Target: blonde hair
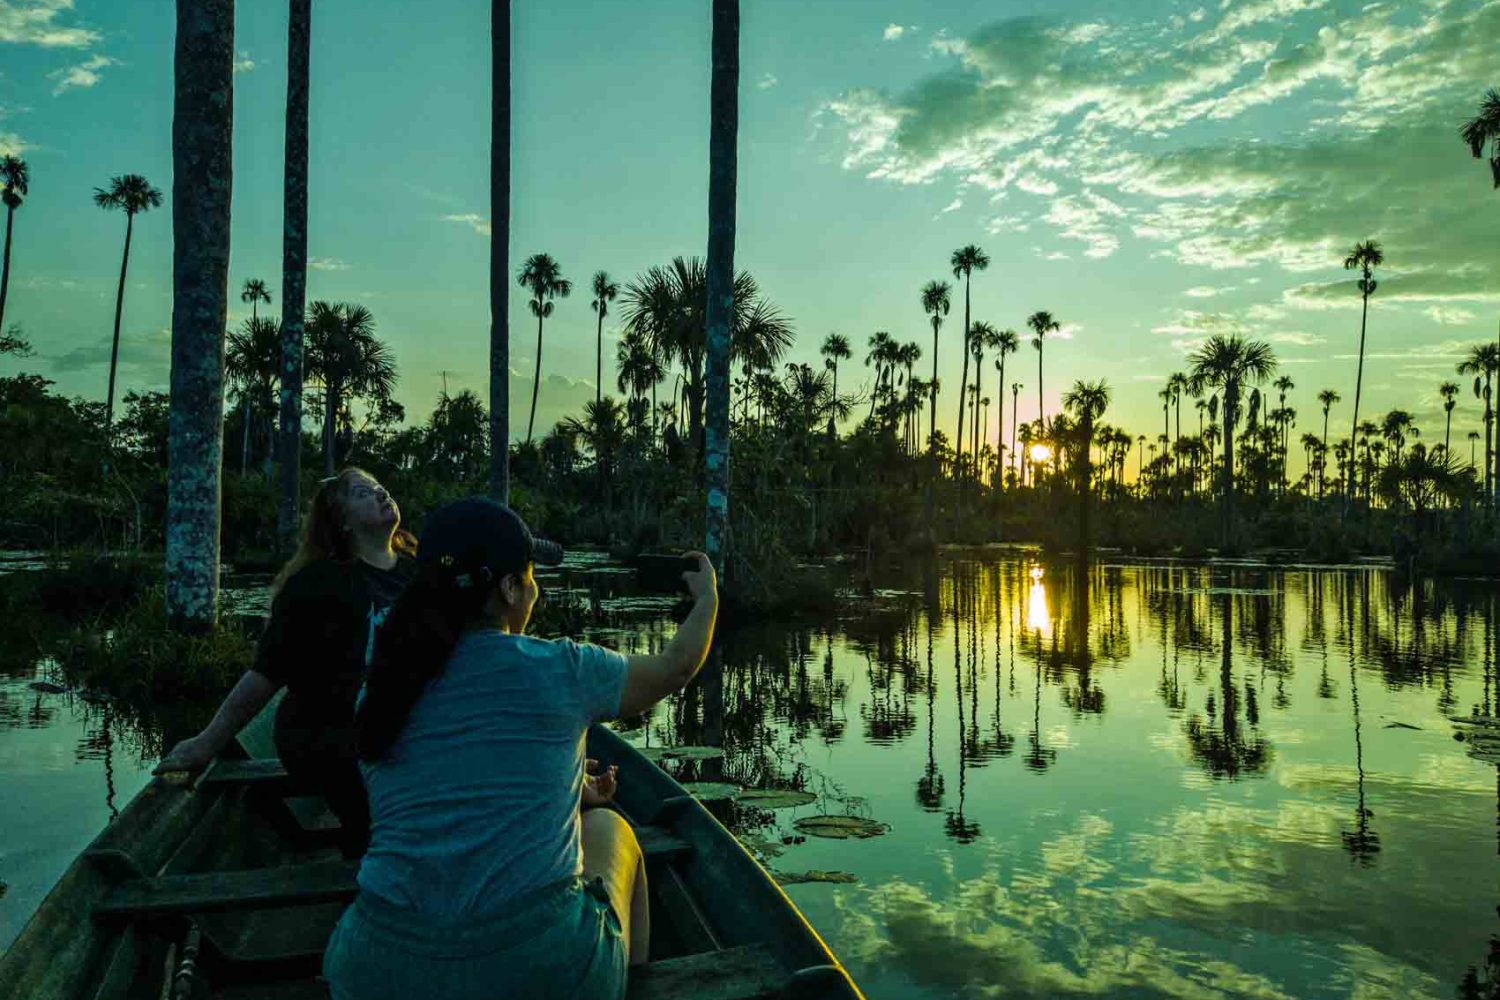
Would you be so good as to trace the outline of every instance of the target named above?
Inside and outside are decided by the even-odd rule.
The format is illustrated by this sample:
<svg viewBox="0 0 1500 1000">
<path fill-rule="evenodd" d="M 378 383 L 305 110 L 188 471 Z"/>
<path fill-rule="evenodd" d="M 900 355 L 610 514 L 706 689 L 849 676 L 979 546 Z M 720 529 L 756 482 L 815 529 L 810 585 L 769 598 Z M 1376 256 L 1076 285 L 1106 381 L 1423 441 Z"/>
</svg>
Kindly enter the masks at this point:
<svg viewBox="0 0 1500 1000">
<path fill-rule="evenodd" d="M 273 579 L 270 590 L 273 599 L 290 578 L 310 564 L 324 560 L 346 563 L 354 558 L 351 535 L 346 524 L 348 499 L 354 476 L 374 477 L 361 468 L 351 466 L 343 469 L 335 476 L 322 481 L 312 497 L 297 550 Z M 399 527 L 392 537 L 392 547 L 399 555 L 414 556 L 416 551 L 416 537 Z"/>
</svg>

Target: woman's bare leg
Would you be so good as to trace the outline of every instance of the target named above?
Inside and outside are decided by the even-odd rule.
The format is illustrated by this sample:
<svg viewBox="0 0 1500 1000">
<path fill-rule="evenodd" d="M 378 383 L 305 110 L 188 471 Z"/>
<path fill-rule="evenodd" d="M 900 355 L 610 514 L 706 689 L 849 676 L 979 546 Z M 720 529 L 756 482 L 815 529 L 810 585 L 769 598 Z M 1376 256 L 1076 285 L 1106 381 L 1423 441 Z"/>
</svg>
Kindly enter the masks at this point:
<svg viewBox="0 0 1500 1000">
<path fill-rule="evenodd" d="M 650 932 L 647 887 L 644 857 L 631 827 L 619 814 L 610 809 L 596 808 L 582 813 L 582 842 L 584 875 L 585 879 L 602 878 L 614 910 L 621 923 L 631 966 L 648 962 Z"/>
</svg>

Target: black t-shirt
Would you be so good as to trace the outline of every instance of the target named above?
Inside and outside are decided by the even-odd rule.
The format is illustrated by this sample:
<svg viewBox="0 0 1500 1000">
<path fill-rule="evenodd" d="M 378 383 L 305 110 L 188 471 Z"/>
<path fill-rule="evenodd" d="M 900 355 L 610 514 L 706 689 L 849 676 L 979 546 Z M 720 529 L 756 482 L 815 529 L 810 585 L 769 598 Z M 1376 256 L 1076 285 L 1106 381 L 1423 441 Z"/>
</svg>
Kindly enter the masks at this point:
<svg viewBox="0 0 1500 1000">
<path fill-rule="evenodd" d="M 352 720 L 354 703 L 373 649 L 374 636 L 392 604 L 415 574 L 416 561 L 402 555 L 392 569 L 383 570 L 357 559 L 345 564 L 326 560 L 309 564 L 288 579 L 272 604 L 269 621 L 257 647 L 254 669 L 289 689 L 277 728 L 290 716 L 303 725 L 319 728 L 347 726 Z"/>
</svg>

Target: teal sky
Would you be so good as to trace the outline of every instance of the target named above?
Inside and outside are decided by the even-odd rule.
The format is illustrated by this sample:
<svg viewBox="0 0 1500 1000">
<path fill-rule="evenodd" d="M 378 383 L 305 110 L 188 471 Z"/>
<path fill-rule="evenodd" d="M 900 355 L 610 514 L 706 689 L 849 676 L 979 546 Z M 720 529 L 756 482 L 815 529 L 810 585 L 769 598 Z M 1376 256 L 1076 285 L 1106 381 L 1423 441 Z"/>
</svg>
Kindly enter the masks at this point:
<svg viewBox="0 0 1500 1000">
<path fill-rule="evenodd" d="M 1292 379 L 1300 431 L 1319 431 L 1318 388 L 1339 390 L 1334 428 L 1348 420 L 1360 315 L 1356 291 L 1340 260 L 1356 239 L 1380 239 L 1388 260 L 1372 309 L 1362 413 L 1412 409 L 1429 441 L 1443 434 L 1437 390 L 1467 345 L 1495 335 L 1500 195 L 1455 135 L 1487 86 L 1499 85 L 1500 0 L 1064 3 L 757 0 L 743 5 L 737 266 L 750 269 L 799 331 L 791 360 L 815 361 L 817 344 L 834 329 L 861 347 L 875 329 L 932 346 L 917 294 L 962 243 L 978 242 L 994 261 L 974 282 L 973 316 L 1020 330 L 1029 312 L 1050 308 L 1066 329 L 1045 351 L 1048 411 L 1073 379 L 1106 377 L 1116 392 L 1108 420 L 1151 434 L 1161 426 L 1159 383 L 1206 333 L 1236 329 L 1270 340 Z M 309 298 L 361 301 L 372 309 L 401 366 L 400 398 L 417 419 L 430 411 L 442 383 L 484 391 L 487 326 L 488 3 L 318 0 L 313 25 Z M 623 284 L 647 266 L 706 248 L 709 5 L 651 0 L 627 4 L 516 0 L 512 271 L 529 252 L 550 251 L 579 288 L 547 324 L 539 421 L 544 426 L 592 395 L 594 321 L 583 286 L 602 267 Z M 32 194 L 17 216 L 8 320 L 20 324 L 38 352 L 22 365 L 55 378 L 63 391 L 102 398 L 124 218 L 93 207 L 90 192 L 116 174 L 139 172 L 170 194 L 174 4 L 163 0 L 0 0 L 0 150 L 23 153 L 32 168 Z M 258 275 L 279 291 L 286 3 L 242 0 L 238 5 L 232 286 Z M 123 336 L 121 390 L 166 387 L 170 310 L 170 204 L 137 220 Z M 961 296 L 942 336 L 940 421 L 955 419 Z M 529 393 L 536 333 L 519 289 L 512 292 L 513 365 Z M 1020 417 L 1035 417 L 1035 352 L 1024 346 L 1005 379 L 1023 382 Z M 1455 416 L 1455 437 L 1478 424 L 1479 406 L 1465 391 Z"/>
</svg>

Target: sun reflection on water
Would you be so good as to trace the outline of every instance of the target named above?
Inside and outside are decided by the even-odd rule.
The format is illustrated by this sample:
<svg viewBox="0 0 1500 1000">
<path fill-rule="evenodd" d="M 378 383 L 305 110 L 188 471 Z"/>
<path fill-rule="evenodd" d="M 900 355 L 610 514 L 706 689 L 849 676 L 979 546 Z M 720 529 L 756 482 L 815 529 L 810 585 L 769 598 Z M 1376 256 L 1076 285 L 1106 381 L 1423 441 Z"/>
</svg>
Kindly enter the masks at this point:
<svg viewBox="0 0 1500 1000">
<path fill-rule="evenodd" d="M 1032 566 L 1029 571 L 1031 582 L 1026 599 L 1026 626 L 1044 637 L 1049 637 L 1051 633 L 1051 621 L 1048 609 L 1046 591 L 1042 582 L 1044 570 L 1039 566 Z"/>
</svg>

